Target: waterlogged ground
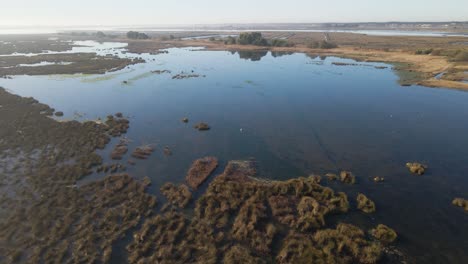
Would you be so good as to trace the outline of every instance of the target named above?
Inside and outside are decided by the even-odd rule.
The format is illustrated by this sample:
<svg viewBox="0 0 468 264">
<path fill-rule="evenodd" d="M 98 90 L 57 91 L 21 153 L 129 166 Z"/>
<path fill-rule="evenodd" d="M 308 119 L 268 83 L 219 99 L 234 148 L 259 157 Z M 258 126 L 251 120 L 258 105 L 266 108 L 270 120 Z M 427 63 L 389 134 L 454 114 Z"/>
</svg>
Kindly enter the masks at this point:
<svg viewBox="0 0 468 264">
<path fill-rule="evenodd" d="M 60 119 L 94 120 L 121 111 L 130 121 L 130 128 L 125 136 L 130 140 L 129 149 L 145 144 L 156 144 L 156 152 L 146 161 L 137 161 L 137 166 L 128 166 L 128 172 L 139 179 L 149 175 L 153 183 L 150 191 L 159 196 L 159 186 L 168 181 L 182 183 L 191 161 L 204 156 L 216 156 L 221 161 L 220 172 L 228 160 L 256 159 L 261 177 L 282 180 L 314 173 L 321 174 L 343 170 L 352 170 L 357 177 L 357 185 L 326 183 L 337 191 L 345 191 L 350 197 L 351 203 L 358 192 L 363 192 L 377 204 L 377 212 L 368 216 L 354 211 L 339 219 L 369 228 L 381 222 L 395 229 L 399 235 L 397 246 L 408 258 L 408 263 L 464 263 L 468 261 L 468 214 L 450 204 L 454 197 L 467 197 L 468 143 L 466 137 L 468 130 L 468 92 L 412 86 L 400 87 L 390 65 L 375 63 L 362 63 L 340 58 L 314 58 L 303 54 L 235 53 L 220 51 L 205 51 L 197 48 L 169 49 L 167 53 L 157 55 L 125 53 L 125 44 L 99 44 L 88 42 L 89 47 L 79 48 L 75 52 L 97 51 L 99 55 L 113 54 L 125 57 L 142 57 L 147 63 L 133 65 L 119 71 L 101 75 L 16 76 L 12 79 L 0 79 L 0 85 L 15 94 L 34 98 L 64 113 Z M 407 161 L 419 161 L 430 165 L 424 176 L 411 176 L 405 167 Z M 199 122 L 207 122 L 212 130 L 201 132 L 192 127 Z M 109 152 L 119 139 L 114 139 L 111 145 L 100 153 L 109 162 Z M 81 183 L 103 178 L 105 174 L 94 174 L 84 179 Z M 385 177 L 385 182 L 376 184 L 371 178 L 376 176 Z M 199 76 L 190 78 L 173 79 L 177 74 Z M 172 152 L 171 156 L 164 155 L 162 149 L 167 146 Z M 180 121 L 184 116 L 190 120 L 187 124 Z M 354 65 L 335 65 L 349 63 Z"/>
</svg>

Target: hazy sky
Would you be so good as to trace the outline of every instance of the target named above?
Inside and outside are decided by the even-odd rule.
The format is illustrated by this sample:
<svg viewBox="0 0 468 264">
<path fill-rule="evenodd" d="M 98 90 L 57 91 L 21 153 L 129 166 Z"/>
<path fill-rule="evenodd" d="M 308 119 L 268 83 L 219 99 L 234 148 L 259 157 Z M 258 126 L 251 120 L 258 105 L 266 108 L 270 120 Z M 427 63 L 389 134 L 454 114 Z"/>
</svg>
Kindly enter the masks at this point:
<svg viewBox="0 0 468 264">
<path fill-rule="evenodd" d="M 68 0 L 1 0 L 0 26 L 5 25 L 128 25 L 181 24 L 232 23 L 294 22 L 338 22 L 393 21 L 431 21 L 468 20 L 468 0 L 317 0 L 237 0 L 231 1 L 211 0 Z"/>
</svg>

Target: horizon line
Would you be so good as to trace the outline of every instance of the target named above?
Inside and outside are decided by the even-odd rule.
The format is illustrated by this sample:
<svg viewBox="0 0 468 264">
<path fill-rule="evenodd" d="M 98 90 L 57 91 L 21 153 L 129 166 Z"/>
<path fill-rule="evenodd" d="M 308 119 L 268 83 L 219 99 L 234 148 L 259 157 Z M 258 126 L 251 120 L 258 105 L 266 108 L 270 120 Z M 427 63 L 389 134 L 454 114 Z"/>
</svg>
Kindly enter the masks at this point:
<svg viewBox="0 0 468 264">
<path fill-rule="evenodd" d="M 468 20 L 460 20 L 428 21 L 400 21 L 396 20 L 394 21 L 384 21 L 348 22 L 235 22 L 213 23 L 175 23 L 165 24 L 161 23 L 157 24 L 93 24 L 55 25 L 50 24 L 34 25 L 28 24 L 22 25 L 16 24 L 18 25 L 4 25 L 0 24 L 0 28 L 11 27 L 55 27 L 59 28 L 74 27 L 96 27 L 101 26 L 114 27 L 143 26 L 147 27 L 152 26 L 160 27 L 185 26 L 215 26 L 250 25 L 312 25 L 335 24 L 380 24 L 403 23 L 413 24 L 450 23 L 468 23 Z"/>
</svg>

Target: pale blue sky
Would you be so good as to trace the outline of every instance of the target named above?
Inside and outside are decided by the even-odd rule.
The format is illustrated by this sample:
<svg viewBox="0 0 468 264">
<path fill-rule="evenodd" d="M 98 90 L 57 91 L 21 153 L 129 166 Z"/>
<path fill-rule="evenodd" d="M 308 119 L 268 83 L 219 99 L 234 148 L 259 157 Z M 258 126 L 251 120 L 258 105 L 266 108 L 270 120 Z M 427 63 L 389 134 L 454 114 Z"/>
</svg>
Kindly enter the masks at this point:
<svg viewBox="0 0 468 264">
<path fill-rule="evenodd" d="M 1 6 L 0 25 L 127 25 L 184 24 L 233 23 L 298 22 L 338 22 L 393 21 L 431 21 L 468 20 L 468 0 L 446 0 L 442 1 L 432 0 L 327 0 L 236 0 L 232 1 L 212 0 L 69 0 L 2 0 Z"/>
</svg>

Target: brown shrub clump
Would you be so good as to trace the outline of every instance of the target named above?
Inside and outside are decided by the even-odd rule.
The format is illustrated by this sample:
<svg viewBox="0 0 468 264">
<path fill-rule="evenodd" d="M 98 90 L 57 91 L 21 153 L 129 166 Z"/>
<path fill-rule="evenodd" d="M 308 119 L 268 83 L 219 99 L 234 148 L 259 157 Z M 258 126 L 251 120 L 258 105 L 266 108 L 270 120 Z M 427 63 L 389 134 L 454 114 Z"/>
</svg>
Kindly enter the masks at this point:
<svg viewBox="0 0 468 264">
<path fill-rule="evenodd" d="M 349 184 L 354 184 L 356 180 L 355 181 L 355 176 L 350 172 L 346 171 L 342 171 L 340 174 L 340 178 L 341 182 Z"/>
<path fill-rule="evenodd" d="M 392 229 L 385 225 L 381 224 L 378 225 L 378 226 L 370 231 L 370 234 L 381 242 L 385 244 L 393 243 L 397 238 L 397 233 Z"/>
<path fill-rule="evenodd" d="M 427 166 L 416 162 L 412 163 L 408 162 L 410 163 L 406 163 L 406 167 L 408 168 L 411 173 L 419 175 L 423 175 L 424 174 L 426 169 L 427 169 Z"/>
<path fill-rule="evenodd" d="M 121 135 L 126 133 L 129 127 L 129 120 L 124 118 L 115 118 L 115 117 L 111 115 L 110 114 L 105 122 L 106 123 L 108 132 L 111 136 L 116 137 L 121 136 Z"/>
<path fill-rule="evenodd" d="M 285 239 L 281 249 L 276 258 L 277 263 L 376 263 L 379 259 L 382 253 L 382 248 L 380 244 L 376 242 L 371 242 L 367 240 L 363 231 L 357 227 L 349 224 L 341 224 L 337 225 L 336 229 L 330 229 L 320 230 L 311 235 L 307 234 L 290 233 Z"/>
<path fill-rule="evenodd" d="M 110 155 L 112 160 L 121 160 L 123 157 L 128 151 L 127 142 L 124 140 L 120 140 L 120 142 L 115 146 Z"/>
<path fill-rule="evenodd" d="M 312 176 L 282 181 L 271 181 L 255 178 L 256 173 L 254 161 L 230 161 L 222 174 L 213 179 L 206 191 L 195 203 L 195 212 L 185 215 L 174 210 L 146 220 L 141 229 L 135 233 L 133 242 L 127 247 L 130 263 L 274 263 L 275 259 L 279 263 L 376 263 L 382 253 L 381 244 L 377 241 L 372 242 L 360 228 L 340 223 L 336 229 L 321 229 L 328 214 L 346 212 L 349 206 L 346 195 L 342 193 L 335 194 L 331 189 L 319 185 L 317 177 Z"/>
<path fill-rule="evenodd" d="M 193 127 L 196 129 L 200 131 L 205 131 L 210 130 L 210 126 L 207 124 L 202 122 L 197 124 Z"/>
<path fill-rule="evenodd" d="M 452 202 L 453 205 L 464 208 L 465 211 L 468 211 L 468 200 L 461 198 L 455 198 Z"/>
<path fill-rule="evenodd" d="M 146 159 L 154 152 L 155 148 L 154 146 L 150 145 L 144 145 L 146 146 L 141 146 L 136 148 L 132 153 L 131 156 L 137 159 Z"/>
<path fill-rule="evenodd" d="M 193 163 L 186 176 L 186 180 L 189 186 L 194 189 L 197 189 L 208 177 L 216 168 L 218 166 L 218 162 L 217 158 L 213 157 L 204 157 L 193 162 Z"/>
<path fill-rule="evenodd" d="M 358 202 L 357 208 L 366 213 L 372 213 L 376 211 L 375 203 L 364 195 L 364 194 L 359 193 L 357 197 L 357 204 Z"/>
<path fill-rule="evenodd" d="M 260 257 L 258 257 L 254 256 L 248 248 L 238 245 L 234 245 L 230 248 L 229 248 L 224 256 L 222 263 L 229 264 L 240 264 L 238 263 L 247 264 L 265 264 L 266 262 L 265 260 Z"/>
<path fill-rule="evenodd" d="M 171 183 L 166 183 L 159 189 L 168 200 L 171 204 L 177 206 L 181 208 L 185 208 L 190 201 L 192 197 L 192 193 L 190 191 L 188 186 L 184 184 L 177 186 Z"/>
</svg>

